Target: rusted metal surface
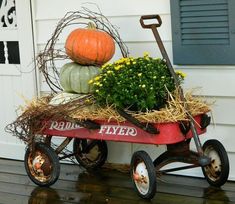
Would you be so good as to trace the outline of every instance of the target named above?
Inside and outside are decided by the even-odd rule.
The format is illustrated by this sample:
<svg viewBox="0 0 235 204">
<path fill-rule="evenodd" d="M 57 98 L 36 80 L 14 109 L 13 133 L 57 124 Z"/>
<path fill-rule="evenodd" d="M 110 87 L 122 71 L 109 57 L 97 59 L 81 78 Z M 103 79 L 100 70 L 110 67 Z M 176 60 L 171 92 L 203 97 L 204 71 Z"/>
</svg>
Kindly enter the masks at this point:
<svg viewBox="0 0 235 204">
<path fill-rule="evenodd" d="M 176 171 L 186 169 L 197 167 L 201 166 L 200 165 L 199 160 L 200 155 L 196 152 L 190 150 L 190 144 L 189 142 L 190 140 L 186 141 L 185 141 L 175 144 L 167 145 L 167 151 L 166 151 L 159 156 L 154 162 L 155 167 L 158 172 L 163 173 Z M 172 163 L 175 162 L 180 162 L 188 164 L 192 164 L 184 167 L 168 169 L 166 170 L 159 170 L 163 167 L 168 164 Z"/>
</svg>

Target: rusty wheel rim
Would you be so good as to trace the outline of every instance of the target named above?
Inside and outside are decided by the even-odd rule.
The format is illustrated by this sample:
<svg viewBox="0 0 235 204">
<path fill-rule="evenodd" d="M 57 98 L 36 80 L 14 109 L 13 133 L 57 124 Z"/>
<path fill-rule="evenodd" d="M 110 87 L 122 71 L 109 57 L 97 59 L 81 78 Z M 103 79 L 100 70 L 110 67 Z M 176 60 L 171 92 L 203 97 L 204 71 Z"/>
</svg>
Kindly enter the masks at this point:
<svg viewBox="0 0 235 204">
<path fill-rule="evenodd" d="M 208 166 L 204 167 L 206 173 L 211 180 L 214 181 L 218 180 L 220 177 L 221 173 L 222 169 L 221 171 L 222 163 L 220 157 L 217 151 L 214 150 L 213 147 L 209 147 L 205 149 L 204 154 L 210 158 L 211 160 L 211 162 Z"/>
<path fill-rule="evenodd" d="M 93 165 L 97 161 L 101 154 L 101 150 L 100 152 L 98 145 L 96 145 L 87 153 L 83 153 L 81 154 L 81 158 L 85 164 L 86 163 L 88 165 Z"/>
<path fill-rule="evenodd" d="M 37 150 L 33 153 L 32 152 L 29 154 L 28 161 L 27 159 L 29 169 L 32 176 L 37 180 L 41 182 L 46 182 L 50 180 L 52 171 L 52 167 L 51 162 L 47 155 Z"/>
<path fill-rule="evenodd" d="M 137 160 L 134 167 L 132 174 L 133 172 L 133 179 L 136 186 L 138 190 L 142 195 L 146 195 L 148 193 L 149 189 L 149 185 L 150 179 L 149 181 L 149 176 L 147 168 L 145 164 L 142 160 Z"/>
</svg>

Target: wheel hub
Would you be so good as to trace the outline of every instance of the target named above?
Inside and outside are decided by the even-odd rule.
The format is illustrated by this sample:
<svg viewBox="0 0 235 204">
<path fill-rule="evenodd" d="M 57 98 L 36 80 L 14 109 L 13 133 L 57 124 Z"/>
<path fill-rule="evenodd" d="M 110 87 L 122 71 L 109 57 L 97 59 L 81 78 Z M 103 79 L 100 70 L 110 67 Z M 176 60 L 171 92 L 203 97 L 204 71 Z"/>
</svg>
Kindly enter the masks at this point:
<svg viewBox="0 0 235 204">
<path fill-rule="evenodd" d="M 221 162 L 218 154 L 214 150 L 210 150 L 210 152 L 206 152 L 211 159 L 211 163 L 207 166 L 205 168 L 206 172 L 207 170 L 208 175 L 211 179 L 215 181 L 216 180 L 219 178 L 221 171 Z"/>
<path fill-rule="evenodd" d="M 148 192 L 149 188 L 149 178 L 147 169 L 145 164 L 143 163 L 145 162 L 142 162 L 137 164 L 134 172 L 133 173 L 133 178 L 136 185 L 136 186 L 142 194 L 146 194 Z"/>
<path fill-rule="evenodd" d="M 38 175 L 42 175 L 46 176 L 50 175 L 51 168 L 49 159 L 45 156 L 43 154 L 39 153 L 36 157 L 33 158 L 32 163 L 32 167 L 36 174 L 37 173 Z"/>
<path fill-rule="evenodd" d="M 44 160 L 41 155 L 36 156 L 33 160 L 32 165 L 34 170 L 36 171 L 40 170 L 42 165 L 43 165 L 44 161 Z"/>
</svg>

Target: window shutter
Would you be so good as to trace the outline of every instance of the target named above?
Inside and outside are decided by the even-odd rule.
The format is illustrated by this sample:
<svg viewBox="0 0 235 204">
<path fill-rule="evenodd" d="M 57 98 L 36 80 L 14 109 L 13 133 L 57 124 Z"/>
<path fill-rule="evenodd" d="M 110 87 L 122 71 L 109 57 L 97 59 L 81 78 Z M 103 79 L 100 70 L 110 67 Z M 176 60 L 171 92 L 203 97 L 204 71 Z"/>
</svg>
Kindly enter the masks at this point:
<svg viewBox="0 0 235 204">
<path fill-rule="evenodd" d="M 172 33 L 173 49 L 173 58 L 174 64 L 235 64 L 235 0 L 171 0 Z"/>
</svg>

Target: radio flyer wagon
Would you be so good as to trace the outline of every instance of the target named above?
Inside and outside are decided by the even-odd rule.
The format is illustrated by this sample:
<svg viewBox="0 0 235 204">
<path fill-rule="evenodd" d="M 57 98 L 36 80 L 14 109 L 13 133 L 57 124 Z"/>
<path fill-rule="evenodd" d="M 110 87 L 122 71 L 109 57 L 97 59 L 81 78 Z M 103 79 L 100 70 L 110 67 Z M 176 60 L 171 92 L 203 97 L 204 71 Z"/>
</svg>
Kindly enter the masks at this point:
<svg viewBox="0 0 235 204">
<path fill-rule="evenodd" d="M 75 119 L 63 118 L 60 120 L 49 120 L 41 121 L 43 125 L 41 131 L 43 142 L 39 142 L 35 139 L 31 142 L 26 151 L 25 156 L 25 165 L 26 171 L 30 179 L 36 184 L 40 186 L 50 186 L 56 182 L 60 173 L 60 160 L 74 156 L 80 165 L 86 168 L 95 168 L 100 167 L 105 163 L 108 152 L 106 141 L 113 141 L 135 143 L 146 144 L 163 145 L 167 145 L 167 150 L 159 156 L 153 161 L 145 151 L 137 151 L 132 156 L 130 166 L 131 177 L 135 189 L 139 196 L 145 199 L 152 199 L 156 192 L 156 173 L 166 173 L 190 168 L 201 167 L 204 175 L 209 184 L 218 187 L 222 185 L 227 181 L 229 173 L 229 160 L 225 149 L 219 141 L 215 140 L 208 140 L 202 146 L 198 136 L 205 133 L 207 127 L 210 123 L 210 117 L 206 114 L 197 115 L 193 117 L 189 112 L 187 120 L 175 122 L 146 124 L 135 120 L 122 122 L 101 120 L 89 121 L 83 121 L 83 123 Z M 140 22 L 143 28 L 148 28 L 152 30 L 162 54 L 177 86 L 179 86 L 178 82 L 171 64 L 158 33 L 157 27 L 161 26 L 161 18 L 157 15 L 148 15 L 140 17 Z M 56 148 L 52 148 L 51 140 L 55 136 L 60 136 L 65 138 L 63 142 Z M 182 167 L 167 169 L 161 169 L 166 165 L 173 162 L 180 162 L 188 164 Z M 71 141 L 73 141 L 73 152 L 67 155 L 59 156 Z M 193 138 L 197 151 L 190 150 L 190 143 Z M 157 24 L 145 24 L 146 20 L 153 19 L 157 20 Z M 120 110 L 119 113 L 127 119 L 131 116 Z M 181 89 L 181 100 L 184 101 L 184 97 Z"/>
</svg>

